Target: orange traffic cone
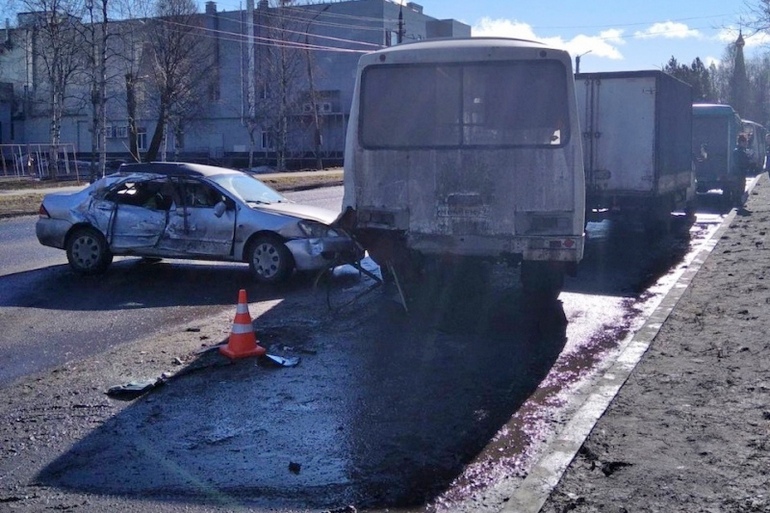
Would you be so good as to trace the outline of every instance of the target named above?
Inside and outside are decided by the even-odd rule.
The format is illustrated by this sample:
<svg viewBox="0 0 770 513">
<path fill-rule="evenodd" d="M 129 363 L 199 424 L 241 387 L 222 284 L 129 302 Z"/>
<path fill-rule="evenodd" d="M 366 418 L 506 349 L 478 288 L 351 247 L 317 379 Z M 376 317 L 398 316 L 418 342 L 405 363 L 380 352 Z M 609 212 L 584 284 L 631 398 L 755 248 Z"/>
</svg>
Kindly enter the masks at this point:
<svg viewBox="0 0 770 513">
<path fill-rule="evenodd" d="M 239 292 L 237 309 L 231 332 L 227 346 L 220 347 L 220 352 L 230 358 L 243 358 L 253 356 L 261 356 L 266 353 L 266 349 L 258 345 L 248 308 L 246 289 L 241 289 Z"/>
</svg>

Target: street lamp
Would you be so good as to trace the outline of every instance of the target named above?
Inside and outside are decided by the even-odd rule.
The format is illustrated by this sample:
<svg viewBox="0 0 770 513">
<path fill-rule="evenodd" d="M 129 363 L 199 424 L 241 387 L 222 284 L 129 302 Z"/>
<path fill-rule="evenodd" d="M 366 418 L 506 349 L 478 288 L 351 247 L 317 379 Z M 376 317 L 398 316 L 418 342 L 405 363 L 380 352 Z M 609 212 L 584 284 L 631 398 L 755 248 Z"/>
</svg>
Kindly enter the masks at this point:
<svg viewBox="0 0 770 513">
<path fill-rule="evenodd" d="M 576 66 L 575 67 L 575 74 L 581 73 L 580 72 L 580 63 L 581 57 L 588 54 L 592 52 L 592 50 L 589 50 L 585 52 L 576 56 L 575 59 Z"/>
</svg>

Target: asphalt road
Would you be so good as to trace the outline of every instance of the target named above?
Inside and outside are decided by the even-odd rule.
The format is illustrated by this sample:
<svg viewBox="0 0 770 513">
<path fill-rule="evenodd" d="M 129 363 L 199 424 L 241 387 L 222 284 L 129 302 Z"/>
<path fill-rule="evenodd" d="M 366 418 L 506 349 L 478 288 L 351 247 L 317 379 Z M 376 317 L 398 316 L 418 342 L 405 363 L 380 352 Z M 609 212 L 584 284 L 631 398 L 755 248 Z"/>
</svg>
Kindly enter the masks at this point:
<svg viewBox="0 0 770 513">
<path fill-rule="evenodd" d="M 245 286 L 251 290 L 255 300 L 279 298 L 295 289 L 309 286 L 306 277 L 294 280 L 284 289 L 255 288 L 245 265 L 202 262 L 169 261 L 156 265 L 146 264 L 135 258 L 117 258 L 107 274 L 97 277 L 80 277 L 69 271 L 63 251 L 41 246 L 34 236 L 35 216 L 0 220 L 0 263 L 0 311 L 4 320 L 0 348 L 0 387 L 20 377 L 67 361 L 80 359 L 112 347 L 173 326 L 218 313 L 233 304 L 232 291 Z M 626 298 L 637 294 L 686 251 L 686 246 L 672 247 L 674 252 L 658 263 L 655 258 L 669 250 L 665 241 L 656 245 L 635 237 L 618 239 L 610 236 L 611 225 L 601 224 L 590 227 L 586 256 L 579 277 L 569 280 L 562 298 L 568 311 L 573 300 L 580 304 L 580 322 L 569 324 L 574 338 L 583 339 L 604 323 L 628 325 L 623 305 Z M 287 194 L 294 200 L 338 210 L 341 201 L 342 187 L 330 187 Z M 704 214 L 702 226 L 720 221 L 718 216 L 711 220 Z"/>
<path fill-rule="evenodd" d="M 245 264 L 223 264 L 206 262 L 168 261 L 160 265 L 149 265 L 136 258 L 116 258 L 108 273 L 95 277 L 77 276 L 69 270 L 64 251 L 40 246 L 33 231 L 37 217 L 27 216 L 0 220 L 0 313 L 3 329 L 0 339 L 0 387 L 18 378 L 68 361 L 82 359 L 118 344 L 123 344 L 191 320 L 212 315 L 233 305 L 233 291 L 247 286 L 256 298 L 279 297 L 293 287 L 307 286 L 307 280 L 297 278 L 285 289 L 257 289 Z M 286 195 L 296 201 L 339 210 L 342 187 L 332 187 L 290 193 Z"/>
<path fill-rule="evenodd" d="M 0 313 L 14 328 L 5 330 L 2 341 L 15 343 L 0 355 L 3 369 L 29 360 L 45 369 L 44 358 L 72 362 L 64 373 L 50 373 L 54 392 L 86 405 L 105 403 L 102 390 L 94 387 L 112 367 L 138 372 L 179 352 L 187 327 L 205 325 L 210 328 L 233 310 L 234 291 L 245 286 L 263 340 L 271 350 L 303 355 L 300 368 L 256 373 L 251 365 L 205 368 L 126 408 L 110 405 L 67 417 L 67 430 L 46 430 L 45 448 L 57 448 L 33 481 L 61 497 L 64 489 L 74 504 L 87 494 L 95 512 L 105 499 L 126 504 L 149 495 L 172 510 L 207 511 L 207 507 L 248 504 L 258 511 L 354 504 L 373 511 L 399 507 L 406 511 L 430 511 L 433 504 L 468 505 L 466 511 L 494 510 L 495 497 L 486 493 L 501 481 L 518 479 L 539 454 L 554 422 L 559 423 L 571 389 L 603 366 L 623 339 L 638 328 L 721 218 L 712 214 L 691 226 L 681 221 L 671 236 L 651 240 L 608 223 L 590 226 L 587 252 L 578 277 L 570 280 L 557 303 L 534 305 L 521 296 L 515 273 L 504 267 L 492 270 L 492 291 L 482 294 L 461 276 L 446 276 L 409 315 L 380 294 L 372 294 L 331 316 L 323 297 L 301 278 L 279 289 L 260 289 L 249 282 L 246 267 L 174 262 L 146 266 L 131 259 L 117 262 L 103 278 L 87 280 L 73 276 L 63 264 L 0 277 Z M 349 271 L 335 279 L 335 300 L 353 296 L 368 284 Z M 126 354 L 113 354 L 115 362 L 105 362 L 100 355 L 115 345 L 126 346 Z M 20 417 L 20 425 L 35 432 L 34 418 Z M 59 408 L 63 399 L 55 395 L 50 403 Z M 69 379 L 84 376 L 79 388 Z M 225 319 L 219 335 L 228 333 Z"/>
</svg>

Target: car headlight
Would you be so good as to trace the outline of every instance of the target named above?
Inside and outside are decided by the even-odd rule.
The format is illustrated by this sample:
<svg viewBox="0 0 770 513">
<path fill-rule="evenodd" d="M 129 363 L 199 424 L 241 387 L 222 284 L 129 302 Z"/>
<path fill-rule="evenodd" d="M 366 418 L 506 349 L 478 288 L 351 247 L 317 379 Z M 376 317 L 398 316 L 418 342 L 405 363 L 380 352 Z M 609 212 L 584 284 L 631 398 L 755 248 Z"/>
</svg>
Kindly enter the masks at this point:
<svg viewBox="0 0 770 513">
<path fill-rule="evenodd" d="M 306 237 L 311 238 L 334 237 L 339 236 L 338 232 L 323 223 L 309 220 L 302 220 L 297 223 Z"/>
</svg>

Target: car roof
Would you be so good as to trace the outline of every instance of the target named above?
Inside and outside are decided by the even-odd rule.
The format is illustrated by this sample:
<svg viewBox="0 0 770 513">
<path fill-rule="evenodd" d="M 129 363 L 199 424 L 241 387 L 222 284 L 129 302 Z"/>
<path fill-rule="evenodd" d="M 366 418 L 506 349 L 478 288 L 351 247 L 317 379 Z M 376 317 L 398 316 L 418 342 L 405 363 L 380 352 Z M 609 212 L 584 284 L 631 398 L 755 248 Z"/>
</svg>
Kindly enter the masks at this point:
<svg viewBox="0 0 770 513">
<path fill-rule="evenodd" d="M 182 162 L 151 162 L 147 163 L 133 163 L 123 164 L 119 167 L 117 172 L 122 174 L 133 173 L 148 173 L 172 176 L 187 176 L 206 177 L 224 174 L 242 174 L 240 171 L 216 166 Z"/>
</svg>

